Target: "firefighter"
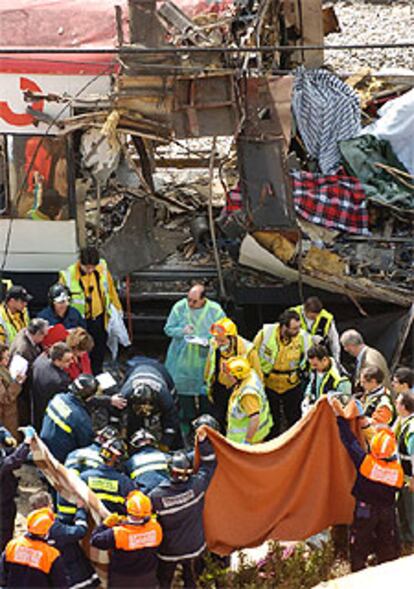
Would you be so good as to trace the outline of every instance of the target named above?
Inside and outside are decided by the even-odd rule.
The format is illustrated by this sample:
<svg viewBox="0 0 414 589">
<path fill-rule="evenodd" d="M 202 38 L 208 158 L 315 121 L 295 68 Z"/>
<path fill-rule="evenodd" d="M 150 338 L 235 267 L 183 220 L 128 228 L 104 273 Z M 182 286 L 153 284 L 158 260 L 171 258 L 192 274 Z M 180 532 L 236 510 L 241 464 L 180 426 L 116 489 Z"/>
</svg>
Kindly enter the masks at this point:
<svg viewBox="0 0 414 589">
<path fill-rule="evenodd" d="M 68 589 L 69 587 L 64 567 L 63 560 L 59 551 L 48 543 L 49 532 L 55 520 L 55 516 L 51 508 L 47 507 L 30 512 L 27 518 L 27 533 L 10 541 L 7 545 L 2 557 L 0 572 L 0 587 L 14 589 L 23 587 L 37 589 L 54 587 L 60 589 Z"/>
<path fill-rule="evenodd" d="M 209 354 L 207 360 L 205 372 L 205 379 L 207 387 L 207 393 L 209 398 L 212 403 L 212 412 L 221 425 L 224 431 L 226 428 L 227 407 L 231 392 L 232 385 L 229 381 L 228 374 L 225 368 L 226 361 L 235 356 L 243 356 L 248 360 L 252 368 L 254 368 L 259 376 L 262 377 L 260 363 L 257 352 L 252 343 L 238 335 L 237 327 L 235 323 L 226 317 L 219 320 L 211 326 L 210 332 L 213 337 L 210 341 Z"/>
<path fill-rule="evenodd" d="M 127 449 L 125 442 L 118 437 L 103 444 L 100 453 L 104 463 L 96 467 L 88 469 L 81 473 L 80 477 L 102 502 L 109 511 L 118 513 L 123 515 L 126 513 L 125 506 L 125 499 L 129 492 L 135 489 L 134 484 L 128 476 L 117 469 L 122 460 L 126 457 Z M 87 519 L 86 512 L 81 509 L 76 516 L 80 519 Z"/>
<path fill-rule="evenodd" d="M 192 463 L 186 454 L 182 451 L 178 451 L 173 454 L 169 463 L 170 475 L 169 480 L 163 481 L 149 494 L 154 510 L 157 514 L 163 531 L 163 538 L 158 555 L 160 561 L 158 573 L 161 588 L 170 588 L 177 565 L 181 563 L 183 570 L 183 581 L 186 588 L 196 588 L 196 580 L 203 567 L 203 554 L 206 548 L 203 523 L 204 496 L 215 470 L 216 460 L 213 448 L 207 438 L 205 430 L 201 428 L 197 432 L 200 454 L 200 467 L 197 473 L 193 473 Z"/>
<path fill-rule="evenodd" d="M 54 546 L 60 551 L 68 580 L 69 589 L 88 589 L 99 586 L 99 578 L 89 560 L 86 556 L 79 543 L 86 535 L 88 530 L 87 522 L 80 520 L 76 520 L 72 517 L 62 516 L 58 514 L 49 532 L 48 543 Z M 44 491 L 40 491 L 30 498 L 29 502 L 31 510 L 45 508 L 53 509 L 53 504 L 51 495 Z"/>
<path fill-rule="evenodd" d="M 403 470 L 397 459 L 397 446 L 395 438 L 391 431 L 383 429 L 377 432 L 371 440 L 371 446 L 370 453 L 366 453 L 352 432 L 346 419 L 337 414 L 337 421 L 341 439 L 357 470 L 357 477 L 352 492 L 356 500 L 354 515 L 351 531 L 350 542 L 351 568 L 353 572 L 357 571 L 365 567 L 368 555 L 374 553 L 379 564 L 397 558 L 399 554 L 399 542 L 396 519 L 396 495 L 403 485 Z M 334 412 L 338 413 L 338 406 L 333 400 L 332 404 Z"/>
<path fill-rule="evenodd" d="M 399 495 L 398 502 L 398 507 L 400 523 L 401 539 L 403 542 L 413 547 L 414 543 L 414 391 L 406 390 L 398 394 L 396 402 L 396 406 L 399 417 L 394 429 L 398 442 L 398 451 L 404 473 L 405 484 Z"/>
<path fill-rule="evenodd" d="M 52 453 L 60 462 L 64 463 L 69 453 L 76 449 L 90 445 L 93 441 L 94 437 L 91 417 L 87 407 L 87 401 L 93 397 L 98 389 L 98 382 L 92 375 L 82 374 L 70 384 L 68 392 L 56 394 L 48 404 L 43 422 L 40 436 Z"/>
<path fill-rule="evenodd" d="M 127 518 L 113 513 L 105 519 L 103 523 L 94 530 L 91 537 L 92 546 L 104 550 L 111 550 L 109 569 L 109 579 L 108 588 L 115 589 L 125 587 L 134 587 L 157 588 L 157 548 L 162 540 L 162 530 L 160 525 L 152 514 L 152 507 L 150 498 L 140 491 L 134 489 L 126 499 Z"/>
<path fill-rule="evenodd" d="M 319 343 L 323 344 L 328 350 L 330 354 L 335 360 L 338 366 L 340 365 L 340 354 L 341 350 L 338 332 L 335 323 L 334 316 L 324 308 L 322 303 L 318 297 L 312 296 L 307 299 L 303 305 L 299 305 L 290 309 L 294 311 L 299 315 L 302 329 L 312 336 L 316 336 Z"/>
<path fill-rule="evenodd" d="M 243 444 L 253 444 L 262 442 L 270 433 L 273 423 L 268 400 L 262 382 L 255 371 L 250 365 L 247 359 L 240 357 L 234 357 L 227 362 L 226 367 L 233 389 L 228 404 L 227 427 L 226 437 L 231 441 Z"/>
<path fill-rule="evenodd" d="M 127 426 L 127 434 L 129 439 L 140 427 L 146 429 L 152 433 L 164 452 L 181 446 L 181 437 L 178 411 L 174 398 L 169 389 L 159 384 L 159 380 L 155 380 L 152 373 L 148 372 L 147 375 L 138 372 L 136 367 L 122 387 L 120 394 L 124 396 L 128 403 L 126 412 Z"/>
<path fill-rule="evenodd" d="M 352 393 L 352 385 L 348 377 L 341 375 L 334 358 L 330 356 L 326 346 L 319 344 L 315 344 L 309 349 L 307 355 L 310 367 L 310 378 L 304 396 L 304 402 L 302 408 L 305 409 L 310 405 L 314 403 L 322 396 L 333 392 L 344 395 L 343 400 L 349 399 Z"/>
<path fill-rule="evenodd" d="M 148 431 L 144 429 L 139 429 L 132 437 L 129 444 L 131 449 L 130 457 L 124 465 L 125 472 L 129 475 L 139 489 L 147 494 L 161 482 L 168 478 L 168 464 L 167 455 L 156 447 L 156 441 L 154 436 Z"/>
<path fill-rule="evenodd" d="M 288 428 L 300 419 L 304 384 L 303 379 L 303 373 L 307 368 L 307 352 L 310 347 L 311 341 L 309 334 L 301 329 L 299 316 L 295 311 L 287 310 L 282 313 L 277 323 L 265 325 L 255 337 L 254 343 L 259 355 L 262 370 L 265 376 L 266 393 L 268 397 L 273 419 L 273 427 L 269 437 L 276 437 L 281 431 L 281 412 L 283 408 Z"/>
<path fill-rule="evenodd" d="M 101 447 L 106 442 L 118 436 L 119 432 L 113 426 L 106 426 L 98 431 L 94 442 L 89 446 L 72 451 L 67 457 L 64 464 L 67 469 L 72 470 L 78 475 L 86 470 L 103 465 L 103 459 L 100 454 Z M 77 510 L 76 505 L 72 504 L 58 494 L 57 499 L 57 511 L 58 517 L 69 523 L 73 518 Z"/>
<path fill-rule="evenodd" d="M 94 347 L 91 353 L 92 370 L 95 375 L 101 373 L 106 350 L 107 338 L 107 329 L 111 312 L 111 304 L 122 313 L 122 308 L 112 277 L 105 260 L 99 256 L 98 250 L 92 246 L 87 246 L 81 250 L 79 260 L 64 270 L 60 272 L 59 281 L 68 287 L 72 295 L 71 304 L 86 320 L 86 328 L 94 340 Z"/>
<path fill-rule="evenodd" d="M 16 441 L 5 428 L 0 428 L 0 487 L 1 491 L 0 506 L 0 513 L 1 523 L 0 532 L 1 552 L 13 536 L 15 519 L 17 510 L 15 502 L 18 486 L 18 480 L 14 474 L 14 471 L 20 468 L 29 455 L 31 442 L 35 433 L 31 425 L 24 428 L 24 442 L 16 449 Z"/>
</svg>

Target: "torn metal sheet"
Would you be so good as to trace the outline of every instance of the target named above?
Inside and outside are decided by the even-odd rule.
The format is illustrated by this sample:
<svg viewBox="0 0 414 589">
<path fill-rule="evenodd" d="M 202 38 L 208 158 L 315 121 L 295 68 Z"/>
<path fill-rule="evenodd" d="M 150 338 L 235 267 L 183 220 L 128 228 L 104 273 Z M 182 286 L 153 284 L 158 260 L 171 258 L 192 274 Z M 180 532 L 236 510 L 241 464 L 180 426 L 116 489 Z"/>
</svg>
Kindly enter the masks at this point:
<svg viewBox="0 0 414 589">
<path fill-rule="evenodd" d="M 144 200 L 139 200 L 132 205 L 126 216 L 123 224 L 114 231 L 112 235 L 101 248 L 103 256 L 107 261 L 115 278 L 121 278 L 129 273 L 160 261 L 175 250 L 182 241 L 182 231 L 166 231 L 161 228 L 154 228 L 154 214 L 152 204 Z"/>
<path fill-rule="evenodd" d="M 284 146 L 284 139 L 279 139 L 258 141 L 254 138 L 241 136 L 238 140 L 237 145 L 240 174 L 240 185 L 248 218 L 255 229 L 296 228 L 296 217 L 293 207 L 290 183 L 288 177 L 283 154 Z"/>
</svg>

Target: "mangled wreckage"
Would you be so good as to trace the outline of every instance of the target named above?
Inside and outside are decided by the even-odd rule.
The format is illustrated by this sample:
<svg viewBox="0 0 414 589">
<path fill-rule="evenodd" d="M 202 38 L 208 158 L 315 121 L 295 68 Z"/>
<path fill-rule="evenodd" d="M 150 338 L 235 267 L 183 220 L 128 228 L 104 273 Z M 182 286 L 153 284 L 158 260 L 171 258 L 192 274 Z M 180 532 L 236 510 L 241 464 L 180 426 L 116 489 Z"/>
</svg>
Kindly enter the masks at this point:
<svg viewBox="0 0 414 589">
<path fill-rule="evenodd" d="M 30 83 L 19 81 L 29 125 L 4 131 L 3 152 L 15 169 L 4 184 L 5 213 L 27 223 L 40 211 L 45 224 L 73 220 L 77 237 L 64 252 L 67 257 L 86 240 L 98 242 L 116 275 L 124 282 L 129 307 L 141 309 L 140 331 L 160 332 L 166 308 L 183 293 L 191 279 L 207 279 L 210 288 L 251 332 L 268 317 L 314 291 L 347 321 L 347 305 L 361 314 L 398 311 L 405 340 L 412 317 L 404 318 L 405 309 L 413 304 L 414 145 L 411 131 L 414 119 L 413 74 L 381 76 L 367 70 L 346 74 L 324 68 L 323 34 L 340 30 L 332 7 L 322 8 L 321 0 L 276 0 L 205 3 L 187 0 L 159 2 L 152 0 L 110 1 L 89 4 L 82 26 L 65 18 L 65 3 L 60 3 L 60 16 L 33 45 L 57 50 L 34 58 L 54 65 L 53 75 L 36 82 L 36 69 L 27 72 Z M 44 173 L 39 152 L 53 153 L 54 191 L 39 190 Z M 73 79 L 89 74 L 88 81 L 60 89 L 55 79 L 65 71 L 65 59 L 74 70 Z M 3 270 L 13 274 L 13 257 L 3 244 Z M 41 3 L 31 2 L 29 19 L 41 18 Z M 18 45 L 16 33 L 0 42 L 9 48 Z M 29 59 L 16 51 L 17 55 L 3 55 L 3 71 L 12 58 Z M 102 29 L 93 41 L 86 33 L 87 26 Z M 25 159 L 23 176 L 16 172 L 18 157 Z M 49 267 L 50 272 L 63 265 L 63 254 Z"/>
</svg>

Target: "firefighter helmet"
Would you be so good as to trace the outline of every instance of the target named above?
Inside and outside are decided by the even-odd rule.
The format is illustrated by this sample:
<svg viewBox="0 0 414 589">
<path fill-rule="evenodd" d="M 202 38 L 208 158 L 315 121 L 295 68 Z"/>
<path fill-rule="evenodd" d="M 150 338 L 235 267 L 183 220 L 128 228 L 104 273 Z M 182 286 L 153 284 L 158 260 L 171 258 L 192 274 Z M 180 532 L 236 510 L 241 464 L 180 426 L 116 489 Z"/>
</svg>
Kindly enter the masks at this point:
<svg viewBox="0 0 414 589">
<path fill-rule="evenodd" d="M 49 304 L 52 305 L 55 303 L 70 302 L 71 298 L 71 294 L 69 288 L 65 285 L 58 283 L 56 283 L 49 288 L 48 295 Z"/>
<path fill-rule="evenodd" d="M 147 429 L 141 428 L 136 431 L 133 435 L 130 441 L 130 446 L 135 449 L 138 449 L 145 446 L 154 446 L 156 442 L 155 438 Z"/>
<path fill-rule="evenodd" d="M 44 507 L 30 512 L 27 518 L 27 528 L 30 533 L 36 535 L 43 536 L 47 535 L 49 531 L 55 520 L 55 516 L 52 510 L 48 507 Z"/>
<path fill-rule="evenodd" d="M 168 465 L 170 474 L 173 480 L 182 481 L 188 480 L 188 479 L 193 472 L 193 466 L 187 454 L 184 451 L 180 450 L 175 452 L 174 452 L 169 461 Z"/>
<path fill-rule="evenodd" d="M 102 445 L 99 454 L 105 462 L 119 462 L 127 457 L 127 447 L 125 442 L 120 438 L 116 438 L 107 441 Z"/>
<path fill-rule="evenodd" d="M 74 395 L 83 400 L 86 400 L 93 396 L 98 390 L 98 382 L 93 375 L 82 373 L 69 385 L 69 389 Z"/>
<path fill-rule="evenodd" d="M 227 317 L 225 317 L 212 324 L 210 328 L 210 334 L 214 336 L 224 337 L 233 336 L 238 336 L 237 328 L 236 324 L 232 320 Z"/>
<path fill-rule="evenodd" d="M 208 414 L 203 414 L 198 417 L 192 421 L 192 426 L 195 430 L 204 425 L 209 427 L 217 431 L 220 431 L 221 429 L 219 422 L 212 416 Z"/>
<path fill-rule="evenodd" d="M 150 498 L 141 491 L 135 490 L 129 493 L 126 499 L 126 509 L 128 514 L 138 518 L 150 518 L 152 514 L 152 504 Z"/>
<path fill-rule="evenodd" d="M 375 434 L 371 440 L 370 446 L 372 455 L 376 458 L 380 460 L 387 459 L 396 454 L 397 450 L 397 446 L 395 437 L 392 431 L 386 429 L 382 429 L 377 433 Z"/>
</svg>

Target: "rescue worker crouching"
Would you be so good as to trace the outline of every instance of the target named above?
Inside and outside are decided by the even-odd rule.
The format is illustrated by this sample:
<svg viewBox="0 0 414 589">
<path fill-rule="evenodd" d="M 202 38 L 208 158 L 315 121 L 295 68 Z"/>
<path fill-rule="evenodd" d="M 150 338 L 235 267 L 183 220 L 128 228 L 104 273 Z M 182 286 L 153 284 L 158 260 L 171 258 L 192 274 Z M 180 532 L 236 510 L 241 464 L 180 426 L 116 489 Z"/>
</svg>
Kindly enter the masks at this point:
<svg viewBox="0 0 414 589">
<path fill-rule="evenodd" d="M 168 459 L 166 454 L 157 448 L 155 438 L 151 433 L 144 429 L 139 429 L 132 437 L 129 443 L 130 449 L 130 458 L 124 463 L 124 469 L 136 486 L 146 494 L 148 493 L 160 483 L 168 478 Z"/>
<path fill-rule="evenodd" d="M 257 352 L 252 343 L 239 336 L 236 324 L 226 317 L 212 324 L 210 331 L 212 337 L 210 344 L 205 371 L 205 378 L 208 398 L 212 404 L 212 413 L 219 422 L 224 430 L 226 429 L 226 423 L 228 402 L 230 397 L 232 385 L 225 367 L 225 362 L 235 356 L 240 356 L 245 357 L 261 378 L 262 374 L 259 358 Z"/>
<path fill-rule="evenodd" d="M 59 393 L 49 402 L 44 417 L 40 436 L 54 456 L 63 463 L 70 452 L 79 448 L 88 446 L 93 442 L 94 436 L 91 416 L 89 412 L 87 403 L 96 393 L 98 389 L 98 382 L 91 374 L 82 374 L 69 385 L 67 393 Z"/>
<path fill-rule="evenodd" d="M 302 410 L 306 411 L 308 407 L 324 395 L 334 392 L 343 396 L 349 400 L 352 393 L 352 385 L 348 377 L 341 374 L 333 357 L 330 357 L 328 350 L 325 346 L 318 344 L 311 347 L 308 351 L 307 355 L 310 367 L 310 378 L 306 389 L 302 406 Z"/>
<path fill-rule="evenodd" d="M 338 415 L 336 401 L 332 401 L 332 407 L 337 416 L 337 421 L 341 439 L 347 451 L 357 470 L 357 477 L 352 492 L 356 500 L 354 515 L 350 539 L 351 568 L 353 572 L 357 571 L 365 567 L 368 555 L 375 553 L 378 564 L 397 558 L 399 554 L 399 542 L 396 518 L 396 496 L 398 491 L 403 485 L 403 470 L 397 459 L 397 446 L 395 438 L 392 432 L 384 429 L 377 432 L 372 439 L 370 453 L 365 452 L 352 432 L 346 419 Z"/>
<path fill-rule="evenodd" d="M 162 530 L 152 513 L 152 506 L 150 498 L 140 491 L 134 490 L 126 497 L 126 508 L 127 516 L 123 517 L 113 513 L 105 519 L 103 523 L 94 530 L 91 537 L 91 545 L 99 549 L 111 551 L 109 570 L 109 583 L 107 587 L 115 589 L 119 587 L 133 587 L 158 588 L 157 569 L 158 560 L 156 555 L 157 549 L 162 540 Z"/>
<path fill-rule="evenodd" d="M 69 587 L 64 567 L 63 560 L 59 551 L 48 544 L 48 534 L 55 520 L 54 512 L 49 508 L 43 508 L 30 512 L 27 518 L 27 533 L 10 541 L 7 545 L 2 557 L 0 572 L 0 587 L 15 589 L 19 587 L 32 587 L 38 589 L 45 587 L 50 588 L 68 589 Z"/>
<path fill-rule="evenodd" d="M 268 400 L 262 382 L 256 372 L 251 367 L 247 359 L 240 357 L 234 357 L 227 362 L 226 367 L 230 380 L 234 387 L 228 403 L 227 426 L 226 437 L 231 441 L 243 444 L 255 444 L 264 441 L 272 429 L 273 421 Z"/>
<path fill-rule="evenodd" d="M 138 429 L 143 428 L 149 431 L 156 439 L 161 449 L 167 451 L 171 448 L 177 447 L 177 441 L 181 438 L 178 412 L 172 396 L 169 391 L 158 389 L 139 377 L 134 378 L 132 374 L 132 381 L 124 383 L 120 394 L 124 396 L 128 403 L 126 414 L 127 422 L 127 433 L 130 438 Z"/>
<path fill-rule="evenodd" d="M 127 455 L 127 448 L 125 443 L 120 437 L 103 443 L 100 453 L 104 463 L 93 468 L 90 468 L 81 473 L 80 477 L 102 502 L 109 511 L 123 515 L 126 513 L 125 506 L 125 499 L 129 492 L 136 488 L 130 478 L 124 473 L 116 469 L 120 463 Z M 77 512 L 77 518 L 87 520 L 87 513 L 82 509 Z"/>
<path fill-rule="evenodd" d="M 186 588 L 196 588 L 196 581 L 203 568 L 203 554 L 206 548 L 203 523 L 204 496 L 215 470 L 216 460 L 213 448 L 207 438 L 206 431 L 202 428 L 197 431 L 200 455 L 200 467 L 197 473 L 193 474 L 193 466 L 187 455 L 182 451 L 178 451 L 173 454 L 169 463 L 170 473 L 170 480 L 163 481 L 149 494 L 154 510 L 157 514 L 163 531 L 163 540 L 158 552 L 159 564 L 158 577 L 162 589 L 170 587 L 173 579 L 176 567 L 181 563 L 183 570 L 183 581 Z"/>
<path fill-rule="evenodd" d="M 300 328 L 300 316 L 294 311 L 287 310 L 282 313 L 277 323 L 265 325 L 254 338 L 254 345 L 258 352 L 264 377 L 265 386 L 273 419 L 273 426 L 269 437 L 273 438 L 281 433 L 281 413 L 283 409 L 288 428 L 301 418 L 301 406 L 303 395 L 303 387 L 302 376 L 307 367 L 307 352 L 311 344 L 311 337 Z"/>
</svg>

